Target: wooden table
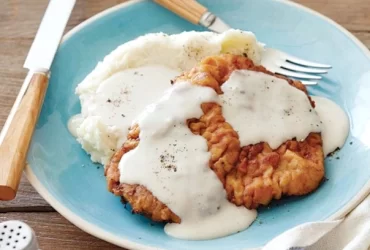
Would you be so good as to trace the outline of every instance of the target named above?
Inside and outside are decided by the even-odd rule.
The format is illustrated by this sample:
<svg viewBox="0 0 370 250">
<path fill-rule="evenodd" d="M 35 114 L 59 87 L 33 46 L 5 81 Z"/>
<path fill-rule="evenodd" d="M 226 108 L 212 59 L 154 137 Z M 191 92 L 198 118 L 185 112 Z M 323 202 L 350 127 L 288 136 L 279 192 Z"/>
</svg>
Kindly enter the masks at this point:
<svg viewBox="0 0 370 250">
<path fill-rule="evenodd" d="M 0 128 L 2 128 L 20 87 L 27 71 L 22 68 L 23 63 L 48 2 L 47 0 L 0 0 Z M 36 232 L 41 249 L 47 250 L 52 249 L 120 249 L 119 248 L 91 236 L 74 226 L 60 215 L 47 203 L 38 194 L 24 177 L 20 186 L 19 192 L 16 199 L 10 202 L 0 202 L 0 222 L 12 219 L 22 220 L 31 225 Z M 370 0 L 365 0 L 295 0 L 330 17 L 345 27 L 361 40 L 370 49 Z M 95 14 L 118 3 L 125 2 L 125 0 L 78 0 L 66 30 L 68 30 Z"/>
</svg>

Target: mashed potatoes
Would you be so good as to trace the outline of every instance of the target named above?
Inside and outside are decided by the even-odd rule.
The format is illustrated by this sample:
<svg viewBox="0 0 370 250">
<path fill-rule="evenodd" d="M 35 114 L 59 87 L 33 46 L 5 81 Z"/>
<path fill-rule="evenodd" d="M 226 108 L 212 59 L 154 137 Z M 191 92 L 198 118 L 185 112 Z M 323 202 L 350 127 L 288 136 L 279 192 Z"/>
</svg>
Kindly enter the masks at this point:
<svg viewBox="0 0 370 250">
<path fill-rule="evenodd" d="M 207 32 L 186 32 L 174 35 L 167 35 L 163 33 L 145 35 L 122 45 L 105 57 L 96 67 L 76 88 L 76 93 L 79 97 L 81 102 L 81 113 L 70 120 L 69 129 L 81 144 L 84 150 L 91 155 L 92 161 L 104 164 L 109 160 L 111 156 L 121 145 L 127 134 L 128 129 L 136 115 L 142 111 L 144 107 L 161 97 L 163 91 L 171 86 L 171 80 L 183 71 L 190 69 L 204 57 L 226 53 L 246 56 L 253 60 L 256 65 L 260 63 L 263 46 L 258 43 L 253 33 L 236 30 L 230 30 L 224 33 L 218 34 Z"/>
</svg>

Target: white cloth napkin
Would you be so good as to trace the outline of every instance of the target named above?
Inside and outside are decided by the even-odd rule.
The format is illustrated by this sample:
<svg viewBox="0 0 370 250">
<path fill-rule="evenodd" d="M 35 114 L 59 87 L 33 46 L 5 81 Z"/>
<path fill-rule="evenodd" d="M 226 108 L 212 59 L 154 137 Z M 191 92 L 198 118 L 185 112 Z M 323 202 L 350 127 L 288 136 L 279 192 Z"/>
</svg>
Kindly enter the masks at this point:
<svg viewBox="0 0 370 250">
<path fill-rule="evenodd" d="M 276 237 L 259 250 L 370 250 L 370 194 L 364 201 L 342 220 L 321 222 L 316 222 L 303 224 L 291 229 Z"/>
</svg>

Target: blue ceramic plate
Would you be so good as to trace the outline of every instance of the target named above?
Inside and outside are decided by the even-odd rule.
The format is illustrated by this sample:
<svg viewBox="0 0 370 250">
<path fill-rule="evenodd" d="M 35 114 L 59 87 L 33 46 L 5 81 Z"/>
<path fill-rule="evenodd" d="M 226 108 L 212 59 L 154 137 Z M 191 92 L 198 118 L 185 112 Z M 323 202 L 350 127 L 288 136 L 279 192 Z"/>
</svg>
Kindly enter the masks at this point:
<svg viewBox="0 0 370 250">
<path fill-rule="evenodd" d="M 358 40 L 332 21 L 314 12 L 296 4 L 286 1 L 260 0 L 202 0 L 201 2 L 233 27 L 254 32 L 259 40 L 271 46 L 303 58 L 333 65 L 333 68 L 317 86 L 308 88 L 311 94 L 324 96 L 332 99 L 349 113 L 351 128 L 350 135 L 343 149 L 336 156 L 326 160 L 326 176 L 328 180 L 314 193 L 306 197 L 285 199 L 272 204 L 269 209 L 260 209 L 258 218 L 249 229 L 231 236 L 207 241 L 184 241 L 169 237 L 164 233 L 162 224 L 153 224 L 146 218 L 131 214 L 128 208 L 124 208 L 119 199 L 107 191 L 102 166 L 93 164 L 87 155 L 67 130 L 67 122 L 70 116 L 80 112 L 79 100 L 74 93 L 75 87 L 95 66 L 107 54 L 121 44 L 146 33 L 163 31 L 169 33 L 176 33 L 188 30 L 201 30 L 150 1 L 135 1 L 112 8 L 94 17 L 80 25 L 66 35 L 52 66 L 50 84 L 42 111 L 28 156 L 29 165 L 26 170 L 30 182 L 53 207 L 78 227 L 95 236 L 123 247 L 141 249 L 246 249 L 261 246 L 282 232 L 304 222 L 333 219 L 341 217 L 357 204 L 370 191 L 370 153 L 369 149 L 370 139 L 370 53 Z"/>
</svg>

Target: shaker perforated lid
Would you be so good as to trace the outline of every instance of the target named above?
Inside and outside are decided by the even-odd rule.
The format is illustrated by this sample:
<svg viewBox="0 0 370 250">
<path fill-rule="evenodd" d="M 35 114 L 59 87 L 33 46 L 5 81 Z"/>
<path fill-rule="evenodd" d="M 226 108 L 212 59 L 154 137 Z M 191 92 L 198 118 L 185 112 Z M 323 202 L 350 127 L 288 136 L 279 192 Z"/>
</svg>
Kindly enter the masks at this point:
<svg viewBox="0 0 370 250">
<path fill-rule="evenodd" d="M 12 221 L 8 221 L 0 223 L 0 250 L 38 250 L 38 246 L 37 242 L 36 237 L 33 230 L 26 224 L 23 222 L 14 220 Z"/>
</svg>

